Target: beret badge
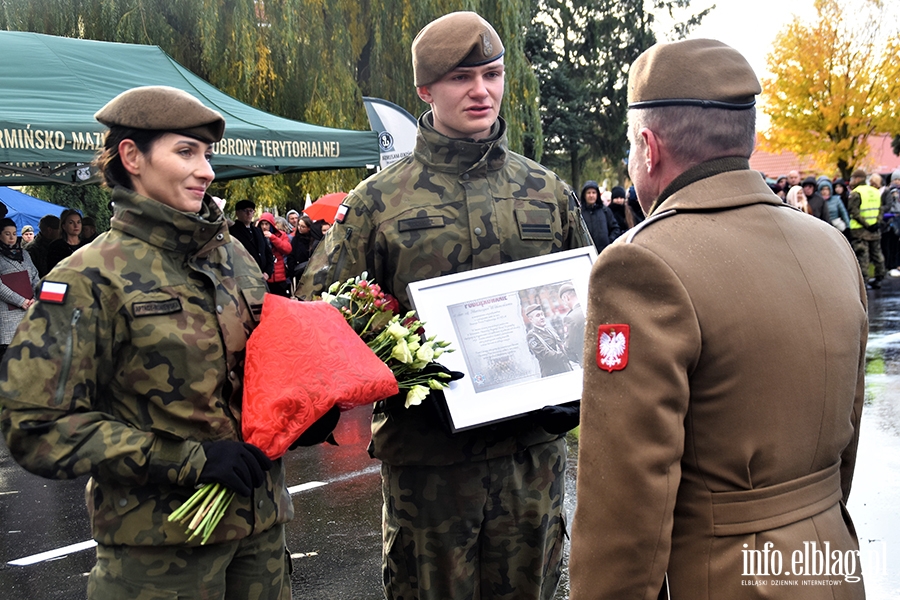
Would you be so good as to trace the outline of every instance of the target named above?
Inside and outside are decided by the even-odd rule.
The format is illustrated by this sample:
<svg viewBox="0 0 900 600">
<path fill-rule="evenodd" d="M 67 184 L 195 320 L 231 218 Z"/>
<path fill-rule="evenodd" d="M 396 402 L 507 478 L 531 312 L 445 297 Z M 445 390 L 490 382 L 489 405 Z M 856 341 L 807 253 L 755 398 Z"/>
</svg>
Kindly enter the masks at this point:
<svg viewBox="0 0 900 600">
<path fill-rule="evenodd" d="M 491 42 L 491 37 L 489 31 L 483 31 L 481 35 L 482 39 L 482 43 L 483 51 L 485 57 L 490 57 L 493 53 L 493 46 Z"/>
</svg>

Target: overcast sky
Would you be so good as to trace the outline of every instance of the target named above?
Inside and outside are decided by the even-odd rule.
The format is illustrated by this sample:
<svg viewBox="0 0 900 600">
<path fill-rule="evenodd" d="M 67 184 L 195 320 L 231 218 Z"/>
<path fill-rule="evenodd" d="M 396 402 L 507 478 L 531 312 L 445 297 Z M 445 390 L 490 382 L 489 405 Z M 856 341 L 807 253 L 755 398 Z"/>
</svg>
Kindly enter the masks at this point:
<svg viewBox="0 0 900 600">
<path fill-rule="evenodd" d="M 692 0 L 692 8 L 695 13 L 715 3 L 716 8 L 705 17 L 700 27 L 696 28 L 688 38 L 710 38 L 719 40 L 735 48 L 745 56 L 760 79 L 770 75 L 766 68 L 766 58 L 778 34 L 793 19 L 798 18 L 802 21 L 812 21 L 815 15 L 814 0 L 756 0 L 752 2 L 745 0 Z M 762 131 L 769 128 L 768 116 L 760 110 L 757 110 L 757 130 Z M 658 32 L 659 40 L 663 41 L 664 35 Z M 666 23 L 661 21 L 660 26 L 665 29 Z"/>
<path fill-rule="evenodd" d="M 756 0 L 752 2 L 744 0 L 719 0 L 703 3 L 698 0 L 693 0 L 692 8 L 699 10 L 714 3 L 717 7 L 703 19 L 703 23 L 688 37 L 693 38 L 710 38 L 719 40 L 735 48 L 745 56 L 760 78 L 767 76 L 766 58 L 778 33 L 793 19 L 799 18 L 803 21 L 812 21 L 815 15 L 813 0 Z"/>
</svg>

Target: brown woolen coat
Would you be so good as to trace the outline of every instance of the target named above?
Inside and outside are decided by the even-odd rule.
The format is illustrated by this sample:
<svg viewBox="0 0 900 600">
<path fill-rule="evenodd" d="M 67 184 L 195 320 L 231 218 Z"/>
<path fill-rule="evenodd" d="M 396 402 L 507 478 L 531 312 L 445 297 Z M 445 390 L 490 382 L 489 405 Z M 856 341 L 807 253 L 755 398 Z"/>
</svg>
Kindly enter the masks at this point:
<svg viewBox="0 0 900 600">
<path fill-rule="evenodd" d="M 864 598 L 863 584 L 844 581 L 839 587 L 749 586 L 742 582 L 774 578 L 745 576 L 744 550 L 762 550 L 768 541 L 783 555 L 783 571 L 791 571 L 793 551 L 804 550 L 803 542 L 829 543 L 832 551 L 858 550 L 856 536 L 843 505 L 850 491 L 864 394 L 864 365 L 867 325 L 865 289 L 856 259 L 844 237 L 826 223 L 782 205 L 756 171 L 738 170 L 719 173 L 685 186 L 664 199 L 630 241 L 626 235 L 601 253 L 591 274 L 586 330 L 581 435 L 570 565 L 571 598 L 655 599 L 667 573 L 672 599 L 802 598 Z M 630 324 L 629 359 L 624 370 L 609 372 L 597 367 L 598 326 Z M 775 579 L 820 579 L 824 577 L 783 576 Z"/>
</svg>

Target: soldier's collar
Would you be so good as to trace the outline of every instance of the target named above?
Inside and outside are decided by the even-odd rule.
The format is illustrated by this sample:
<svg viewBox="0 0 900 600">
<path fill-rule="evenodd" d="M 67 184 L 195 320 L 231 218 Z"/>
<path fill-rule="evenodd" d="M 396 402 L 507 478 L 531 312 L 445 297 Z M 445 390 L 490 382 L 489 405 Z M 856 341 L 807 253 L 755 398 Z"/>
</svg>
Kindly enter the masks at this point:
<svg viewBox="0 0 900 600">
<path fill-rule="evenodd" d="M 661 203 L 678 191 L 697 181 L 722 173 L 739 170 L 750 170 L 749 159 L 741 157 L 723 157 L 701 163 L 690 168 L 674 179 L 669 184 L 661 193 L 650 209 L 651 215 Z"/>
<path fill-rule="evenodd" d="M 433 117 L 431 111 L 427 111 L 419 117 L 419 135 L 414 153 L 417 160 L 438 171 L 462 174 L 483 169 L 490 170 L 498 170 L 505 166 L 508 156 L 506 133 L 506 122 L 500 117 L 493 125 L 488 139 L 476 141 L 471 139 L 452 139 L 436 131 L 433 126 Z"/>
<path fill-rule="evenodd" d="M 223 234 L 225 227 L 224 217 L 209 195 L 205 196 L 200 214 L 181 212 L 159 202 L 145 197 L 125 188 L 117 187 L 112 194 L 115 212 L 110 222 L 111 228 L 119 230 L 162 249 L 192 255 L 211 242 L 225 243 L 227 236 Z"/>
</svg>

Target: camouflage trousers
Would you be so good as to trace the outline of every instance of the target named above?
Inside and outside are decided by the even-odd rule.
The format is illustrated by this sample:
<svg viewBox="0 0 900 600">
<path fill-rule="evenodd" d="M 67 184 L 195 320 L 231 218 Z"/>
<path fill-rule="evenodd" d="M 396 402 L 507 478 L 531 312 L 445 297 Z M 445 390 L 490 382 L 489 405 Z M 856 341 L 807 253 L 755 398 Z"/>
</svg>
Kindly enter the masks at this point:
<svg viewBox="0 0 900 600">
<path fill-rule="evenodd" d="M 877 237 L 861 236 L 857 236 L 851 233 L 850 242 L 861 268 L 864 280 L 869 278 L 868 268 L 870 261 L 874 266 L 874 277 L 879 280 L 884 278 L 885 274 L 885 262 L 881 247 L 880 233 Z"/>
<path fill-rule="evenodd" d="M 291 600 L 290 558 L 285 549 L 283 525 L 277 525 L 268 531 L 236 541 L 206 546 L 116 546 L 97 545 L 97 562 L 90 574 L 88 582 L 88 599 L 93 600 L 145 600 L 168 599 L 193 600 Z"/>
<path fill-rule="evenodd" d="M 383 569 L 385 596 L 388 600 L 548 600 L 553 597 L 559 582 L 566 530 L 564 508 L 566 453 L 565 439 L 531 447 L 516 455 L 446 466 L 382 466 L 383 497 Z"/>
</svg>

